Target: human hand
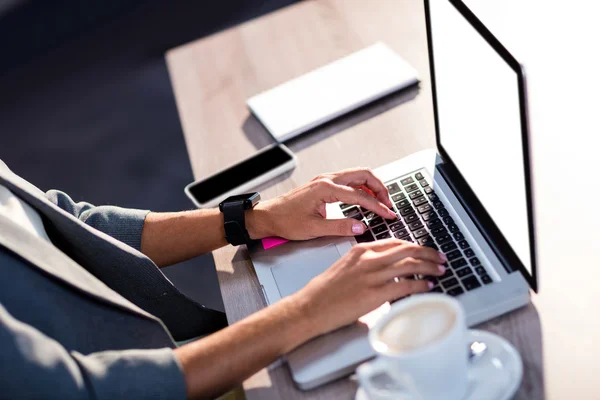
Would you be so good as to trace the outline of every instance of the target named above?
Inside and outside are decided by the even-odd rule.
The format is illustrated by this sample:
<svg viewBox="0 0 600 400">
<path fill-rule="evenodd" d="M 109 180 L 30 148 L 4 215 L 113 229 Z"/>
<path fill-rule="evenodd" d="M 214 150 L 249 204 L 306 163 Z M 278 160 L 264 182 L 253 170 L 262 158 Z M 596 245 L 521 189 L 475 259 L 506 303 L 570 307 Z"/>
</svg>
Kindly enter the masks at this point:
<svg viewBox="0 0 600 400">
<path fill-rule="evenodd" d="M 356 204 L 377 214 L 386 219 L 396 219 L 395 213 L 390 210 L 392 206 L 387 189 L 381 180 L 374 175 L 370 169 L 359 168 L 321 175 L 304 185 L 272 200 L 261 202 L 251 211 L 246 214 L 247 228 L 251 238 L 256 239 L 268 236 L 277 236 L 292 240 L 304 240 L 324 236 L 351 236 L 363 234 L 366 229 L 365 225 L 361 222 L 351 218 L 339 219 L 326 219 L 326 204 L 340 201 L 349 204 Z M 375 198 L 359 187 L 363 186 L 372 191 Z"/>
<path fill-rule="evenodd" d="M 314 327 L 313 336 L 320 335 L 356 321 L 360 317 L 375 309 L 387 301 L 391 301 L 412 294 L 429 291 L 433 287 L 433 283 L 427 280 L 402 279 L 397 281 L 393 278 L 411 277 L 416 274 L 427 276 L 441 276 L 445 271 L 446 256 L 432 249 L 397 239 L 387 239 L 379 241 L 355 245 L 348 253 L 324 272 L 310 281 L 305 287 L 293 295 L 294 300 L 303 308 L 306 322 Z"/>
</svg>

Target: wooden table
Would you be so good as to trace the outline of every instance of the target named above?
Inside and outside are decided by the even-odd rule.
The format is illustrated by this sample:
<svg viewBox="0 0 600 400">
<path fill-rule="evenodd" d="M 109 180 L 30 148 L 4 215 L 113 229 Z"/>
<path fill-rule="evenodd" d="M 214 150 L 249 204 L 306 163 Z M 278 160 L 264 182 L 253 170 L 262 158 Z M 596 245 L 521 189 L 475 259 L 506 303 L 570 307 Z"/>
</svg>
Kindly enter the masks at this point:
<svg viewBox="0 0 600 400">
<path fill-rule="evenodd" d="M 195 178 L 206 176 L 253 153 L 273 140 L 245 107 L 245 100 L 255 94 L 378 41 L 383 41 L 418 70 L 421 80 L 420 89 L 396 94 L 297 139 L 288 144 L 299 160 L 298 167 L 292 172 L 259 188 L 265 198 L 280 195 L 321 173 L 356 166 L 376 167 L 422 149 L 435 146 L 423 5 L 421 0 L 324 0 L 303 2 L 231 29 L 169 51 L 166 57 Z M 488 322 L 480 327 L 504 336 L 520 350 L 524 363 L 524 378 L 517 399 L 544 399 L 541 329 L 537 309 L 531 304 L 525 308 Z M 246 249 L 228 246 L 213 253 L 228 320 L 233 323 L 264 307 L 264 301 Z M 312 399 L 353 398 L 356 388 L 355 380 L 343 379 L 309 392 L 296 390 L 286 367 L 277 363 L 244 381 L 247 399 Z"/>
</svg>

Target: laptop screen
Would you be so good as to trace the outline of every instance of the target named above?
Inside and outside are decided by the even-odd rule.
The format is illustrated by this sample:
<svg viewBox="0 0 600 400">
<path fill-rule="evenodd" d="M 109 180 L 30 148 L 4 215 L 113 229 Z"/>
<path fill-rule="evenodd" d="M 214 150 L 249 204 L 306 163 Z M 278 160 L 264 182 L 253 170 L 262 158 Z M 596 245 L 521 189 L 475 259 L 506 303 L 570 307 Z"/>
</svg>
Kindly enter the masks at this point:
<svg viewBox="0 0 600 400">
<path fill-rule="evenodd" d="M 429 0 L 430 34 L 430 44 L 433 57 L 438 124 L 438 142 L 494 222 L 527 271 L 532 276 L 532 266 L 530 248 L 524 148 L 520 109 L 518 74 L 465 18 L 449 0 Z"/>
</svg>

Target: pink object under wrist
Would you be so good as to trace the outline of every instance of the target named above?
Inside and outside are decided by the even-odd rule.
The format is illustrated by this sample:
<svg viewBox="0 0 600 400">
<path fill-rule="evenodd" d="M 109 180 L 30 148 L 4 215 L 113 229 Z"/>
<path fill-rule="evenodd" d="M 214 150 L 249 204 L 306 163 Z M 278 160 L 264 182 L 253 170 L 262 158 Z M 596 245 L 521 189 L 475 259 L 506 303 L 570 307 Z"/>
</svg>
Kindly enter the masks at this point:
<svg viewBox="0 0 600 400">
<path fill-rule="evenodd" d="M 264 249 L 267 250 L 282 244 L 288 242 L 288 240 L 283 238 L 277 237 L 268 237 L 262 239 L 262 244 Z"/>
</svg>

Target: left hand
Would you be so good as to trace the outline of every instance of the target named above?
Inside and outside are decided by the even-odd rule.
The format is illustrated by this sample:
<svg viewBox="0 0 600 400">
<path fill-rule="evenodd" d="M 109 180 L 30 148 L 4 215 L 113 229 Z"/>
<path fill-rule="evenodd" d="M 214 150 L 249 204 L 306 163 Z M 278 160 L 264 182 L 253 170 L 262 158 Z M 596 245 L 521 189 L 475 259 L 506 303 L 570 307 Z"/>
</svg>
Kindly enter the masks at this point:
<svg viewBox="0 0 600 400">
<path fill-rule="evenodd" d="M 326 219 L 326 204 L 340 201 L 345 203 L 358 205 L 375 213 L 386 219 L 396 219 L 395 213 L 390 210 L 392 204 L 386 187 L 380 179 L 375 176 L 371 170 L 363 168 L 343 170 L 339 172 L 320 175 L 308 183 L 277 198 L 259 203 L 252 211 L 247 212 L 246 223 L 251 238 L 256 239 L 268 236 L 277 236 L 291 240 L 304 240 L 324 236 L 353 236 L 363 234 L 367 228 L 362 222 L 351 218 L 335 219 Z M 360 189 L 361 185 L 372 191 L 375 197 Z"/>
</svg>

